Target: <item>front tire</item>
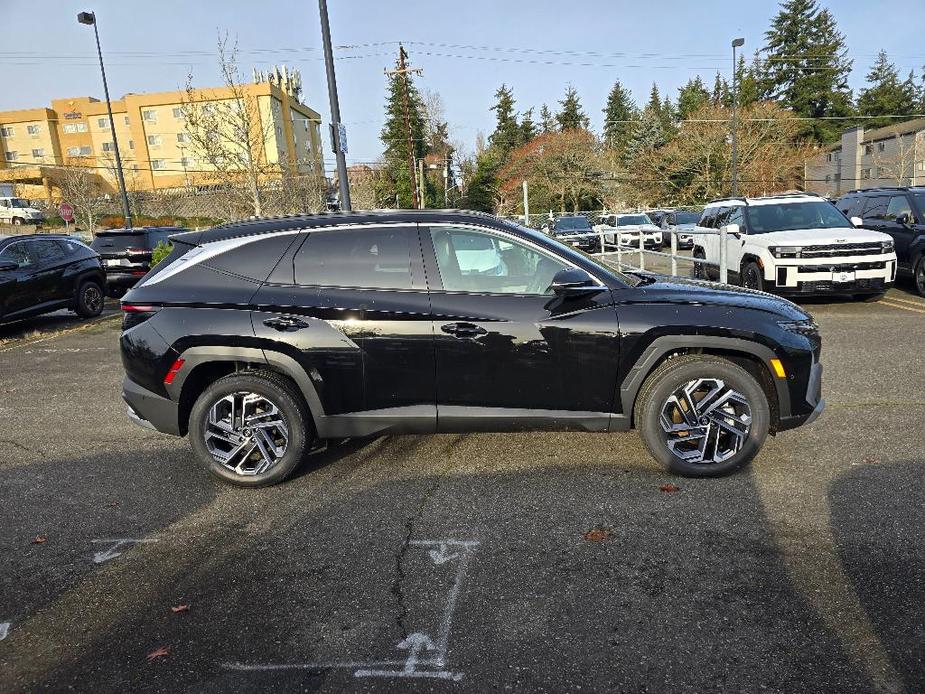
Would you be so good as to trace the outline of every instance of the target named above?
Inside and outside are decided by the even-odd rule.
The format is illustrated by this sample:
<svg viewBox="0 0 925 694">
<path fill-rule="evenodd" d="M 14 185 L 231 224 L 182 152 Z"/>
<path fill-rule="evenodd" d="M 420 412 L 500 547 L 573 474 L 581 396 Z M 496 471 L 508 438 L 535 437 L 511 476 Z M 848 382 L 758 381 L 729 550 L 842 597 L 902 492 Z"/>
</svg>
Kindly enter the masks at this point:
<svg viewBox="0 0 925 694">
<path fill-rule="evenodd" d="M 925 297 L 925 253 L 918 258 L 913 272 L 914 284 L 917 291 L 921 296 Z"/>
<path fill-rule="evenodd" d="M 706 280 L 708 279 L 706 266 L 704 264 L 695 262 L 692 267 L 691 272 L 691 276 L 697 279 Z M 700 247 L 694 247 L 692 254 L 693 259 L 705 260 L 705 253 Z"/>
<path fill-rule="evenodd" d="M 754 377 L 737 365 L 719 357 L 695 355 L 671 358 L 658 367 L 646 380 L 638 396 L 634 410 L 634 422 L 647 449 L 656 460 L 676 474 L 692 477 L 711 477 L 725 475 L 749 463 L 756 455 L 765 441 L 770 425 L 770 409 L 766 395 Z"/>
<path fill-rule="evenodd" d="M 92 280 L 88 280 L 81 283 L 78 289 L 75 304 L 75 312 L 82 318 L 90 318 L 98 316 L 102 313 L 104 306 L 104 295 L 103 290 L 98 282 Z"/>
<path fill-rule="evenodd" d="M 197 399 L 191 411 L 189 423 L 189 435 L 194 454 L 214 475 L 231 484 L 243 487 L 260 487 L 279 483 L 291 475 L 308 451 L 311 440 L 311 419 L 302 396 L 288 379 L 269 371 L 248 371 L 235 373 L 214 381 Z"/>
<path fill-rule="evenodd" d="M 21 218 L 17 217 L 13 217 L 11 221 L 12 221 L 12 224 L 17 226 L 22 225 L 24 224 L 24 220 Z"/>
<path fill-rule="evenodd" d="M 740 273 L 740 277 L 741 285 L 744 287 L 761 291 L 765 291 L 764 282 L 764 278 L 763 271 L 757 263 L 752 261 L 743 264 Z"/>
</svg>

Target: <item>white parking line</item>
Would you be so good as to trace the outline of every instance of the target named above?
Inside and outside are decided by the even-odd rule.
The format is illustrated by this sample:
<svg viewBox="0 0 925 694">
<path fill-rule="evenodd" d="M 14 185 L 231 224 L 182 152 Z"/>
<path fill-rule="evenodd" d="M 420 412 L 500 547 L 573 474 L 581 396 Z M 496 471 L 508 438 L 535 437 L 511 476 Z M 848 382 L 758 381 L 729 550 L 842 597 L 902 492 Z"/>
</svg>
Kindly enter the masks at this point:
<svg viewBox="0 0 925 694">
<path fill-rule="evenodd" d="M 10 630 L 11 624 L 10 622 L 2 622 L 0 625 L 0 641 L 4 640 L 8 635 Z"/>
<path fill-rule="evenodd" d="M 122 538 L 118 539 L 95 539 L 91 541 L 94 543 L 109 543 L 113 546 L 102 552 L 95 552 L 92 558 L 94 563 L 99 564 L 121 556 L 122 552 L 117 550 L 128 545 L 157 542 L 158 540 L 153 538 L 147 539 L 139 539 Z"/>
</svg>

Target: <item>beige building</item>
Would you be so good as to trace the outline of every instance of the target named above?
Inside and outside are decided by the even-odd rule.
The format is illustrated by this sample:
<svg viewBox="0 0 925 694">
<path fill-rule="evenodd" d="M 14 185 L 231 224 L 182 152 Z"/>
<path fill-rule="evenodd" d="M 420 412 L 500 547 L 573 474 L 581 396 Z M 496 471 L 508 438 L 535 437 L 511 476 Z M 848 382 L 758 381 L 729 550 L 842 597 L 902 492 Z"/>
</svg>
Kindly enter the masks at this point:
<svg viewBox="0 0 925 694">
<path fill-rule="evenodd" d="M 868 131 L 861 126 L 849 129 L 842 134 L 841 141 L 822 150 L 816 155 L 805 162 L 805 188 L 809 191 L 832 196 L 836 196 L 854 189 L 887 186 L 925 184 L 925 118 L 920 118 Z"/>
<path fill-rule="evenodd" d="M 21 196 L 37 198 L 57 199 L 56 181 L 65 167 L 79 166 L 100 177 L 103 188 L 115 193 L 117 185 L 113 139 L 105 102 L 85 96 L 53 100 L 50 108 L 0 112 L 0 183 L 18 183 Z M 127 189 L 146 191 L 177 189 L 220 183 L 216 170 L 188 132 L 183 109 L 186 91 L 128 95 L 111 103 Z M 255 73 L 255 83 L 240 85 L 246 102 L 256 104 L 260 122 L 253 127 L 260 134 L 250 140 L 258 144 L 251 153 L 268 177 L 323 175 L 319 113 L 299 101 L 301 86 L 298 74 L 282 70 L 266 75 Z M 195 90 L 193 102 L 197 109 L 233 103 L 236 95 L 228 87 Z"/>
</svg>

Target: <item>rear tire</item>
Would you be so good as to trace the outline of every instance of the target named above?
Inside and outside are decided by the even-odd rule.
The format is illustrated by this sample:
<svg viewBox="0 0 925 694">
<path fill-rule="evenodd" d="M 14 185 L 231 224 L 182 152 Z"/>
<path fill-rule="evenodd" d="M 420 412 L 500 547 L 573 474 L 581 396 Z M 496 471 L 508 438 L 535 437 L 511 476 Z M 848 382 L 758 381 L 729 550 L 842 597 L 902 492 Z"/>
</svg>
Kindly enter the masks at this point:
<svg viewBox="0 0 925 694">
<path fill-rule="evenodd" d="M 653 457 L 672 472 L 688 477 L 712 477 L 728 474 L 750 462 L 763 445 L 770 427 L 770 407 L 765 393 L 754 377 L 737 365 L 722 358 L 705 355 L 688 355 L 671 358 L 659 366 L 645 381 L 637 398 L 634 410 L 635 424 L 647 449 Z"/>
<path fill-rule="evenodd" d="M 190 441 L 194 454 L 213 474 L 228 483 L 242 487 L 261 487 L 279 483 L 289 477 L 301 462 L 312 440 L 311 418 L 302 396 L 289 380 L 272 371 L 242 371 L 219 379 L 206 388 L 193 405 L 189 422 Z"/>
<path fill-rule="evenodd" d="M 90 318 L 98 316 L 102 313 L 104 306 L 104 295 L 103 290 L 99 283 L 93 280 L 86 280 L 79 285 L 75 302 L 75 311 L 77 315 L 83 318 Z"/>
<path fill-rule="evenodd" d="M 21 218 L 17 217 L 13 217 L 11 221 L 12 224 L 17 226 L 22 225 L 24 224 L 24 220 Z"/>
</svg>

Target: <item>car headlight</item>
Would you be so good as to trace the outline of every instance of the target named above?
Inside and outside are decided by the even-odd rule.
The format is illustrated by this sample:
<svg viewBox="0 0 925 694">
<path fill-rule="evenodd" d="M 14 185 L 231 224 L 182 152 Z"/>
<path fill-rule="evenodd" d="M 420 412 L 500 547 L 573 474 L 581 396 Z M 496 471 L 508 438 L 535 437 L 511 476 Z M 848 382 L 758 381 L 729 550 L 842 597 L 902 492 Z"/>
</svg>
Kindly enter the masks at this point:
<svg viewBox="0 0 925 694">
<path fill-rule="evenodd" d="M 778 325 L 784 330 L 795 333 L 807 336 L 818 336 L 819 332 L 818 325 L 810 318 L 805 320 L 787 321 L 778 321 Z"/>
<path fill-rule="evenodd" d="M 881 242 L 881 253 L 889 253 L 894 251 L 894 240 L 886 241 Z"/>
<path fill-rule="evenodd" d="M 801 254 L 802 248 L 800 247 L 793 247 L 781 246 L 777 247 L 773 246 L 769 248 L 769 250 L 775 258 L 799 258 Z"/>
</svg>

